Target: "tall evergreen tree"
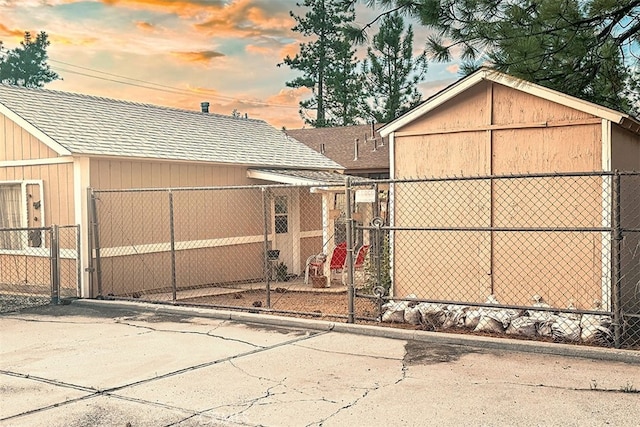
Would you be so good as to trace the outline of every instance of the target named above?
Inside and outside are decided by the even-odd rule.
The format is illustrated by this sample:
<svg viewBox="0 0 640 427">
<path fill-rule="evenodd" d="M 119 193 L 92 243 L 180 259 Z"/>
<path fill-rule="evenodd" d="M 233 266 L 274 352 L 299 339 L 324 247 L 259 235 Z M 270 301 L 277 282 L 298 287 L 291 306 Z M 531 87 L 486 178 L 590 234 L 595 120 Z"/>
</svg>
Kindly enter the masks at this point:
<svg viewBox="0 0 640 427">
<path fill-rule="evenodd" d="M 355 15 L 353 7 L 344 8 L 341 0 L 306 0 L 297 6 L 309 9 L 303 17 L 290 12 L 297 24 L 291 29 L 311 39 L 307 42 L 300 44 L 300 52 L 292 58 L 288 56 L 282 61 L 292 69 L 301 71 L 303 75 L 287 82 L 287 86 L 295 88 L 306 87 L 312 91 L 312 98 L 300 102 L 300 113 L 305 122 L 315 127 L 324 127 L 339 124 L 349 124 L 352 120 L 352 112 L 360 101 L 355 95 L 358 85 L 353 80 L 355 66 L 352 48 L 346 39 L 343 29 L 346 24 L 353 22 Z M 311 110 L 316 112 L 315 117 L 311 117 L 306 113 Z M 352 90 L 351 94 L 347 94 L 344 90 Z"/>
<path fill-rule="evenodd" d="M 403 11 L 418 19 L 423 25 L 436 32 L 428 40 L 429 51 L 437 61 L 449 61 L 457 54 L 465 63 L 463 69 L 469 72 L 479 64 L 488 62 L 496 69 L 574 96 L 628 112 L 632 106 L 624 88 L 632 77 L 631 68 L 633 63 L 638 64 L 638 54 L 634 58 L 630 53 L 640 51 L 640 0 L 414 0 L 410 2 L 403 0 L 367 0 L 370 6 L 383 6 Z"/>
<path fill-rule="evenodd" d="M 409 25 L 404 36 L 405 25 L 402 17 L 398 12 L 383 16 L 379 31 L 373 38 L 372 44 L 367 51 L 367 58 L 363 64 L 363 70 L 366 76 L 366 89 L 371 101 L 368 107 L 368 113 L 379 123 L 389 122 L 419 103 L 421 99 L 421 94 L 417 86 L 420 81 L 424 80 L 427 67 L 426 53 L 414 57 L 413 48 L 413 30 Z"/>
<path fill-rule="evenodd" d="M 58 74 L 51 70 L 47 62 L 48 59 L 47 48 L 50 44 L 48 40 L 48 36 L 45 32 L 41 32 L 33 39 L 30 32 L 25 32 L 24 39 L 20 44 L 20 46 L 8 51 L 4 57 L 0 57 L 0 82 L 13 85 L 29 87 L 42 87 L 43 85 L 59 78 Z"/>
</svg>

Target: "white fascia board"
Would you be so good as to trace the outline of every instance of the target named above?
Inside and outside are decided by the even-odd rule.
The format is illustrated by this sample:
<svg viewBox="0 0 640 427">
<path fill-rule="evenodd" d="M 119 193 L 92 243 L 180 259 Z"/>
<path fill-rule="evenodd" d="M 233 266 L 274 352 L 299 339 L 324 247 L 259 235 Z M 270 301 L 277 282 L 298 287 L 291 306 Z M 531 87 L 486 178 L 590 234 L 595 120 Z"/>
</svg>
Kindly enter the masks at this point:
<svg viewBox="0 0 640 427">
<path fill-rule="evenodd" d="M 8 118 L 17 124 L 61 156 L 68 156 L 72 154 L 71 152 L 50 137 L 39 129 L 5 106 L 0 103 L 0 113 L 4 114 Z"/>
<path fill-rule="evenodd" d="M 486 70 L 480 70 L 475 73 L 453 85 L 445 89 L 409 112 L 379 129 L 379 132 L 382 137 L 386 137 L 394 131 L 406 125 L 461 93 L 485 79 L 487 72 Z"/>
<path fill-rule="evenodd" d="M 247 170 L 247 177 L 257 179 L 285 184 L 302 185 L 311 185 L 315 184 L 320 185 L 326 185 L 326 183 L 317 181 L 318 180 L 312 180 L 273 173 L 269 172 L 253 170 Z"/>
<path fill-rule="evenodd" d="M 628 115 L 569 95 L 529 82 L 519 79 L 498 72 L 488 73 L 486 79 L 512 88 L 565 106 L 616 123 L 620 123 L 625 119 L 630 117 Z"/>
<path fill-rule="evenodd" d="M 386 137 L 394 131 L 408 124 L 485 79 L 491 81 L 574 109 L 619 124 L 626 120 L 635 121 L 628 115 L 551 89 L 489 69 L 482 69 L 445 89 L 406 114 L 379 129 L 381 136 Z"/>
</svg>

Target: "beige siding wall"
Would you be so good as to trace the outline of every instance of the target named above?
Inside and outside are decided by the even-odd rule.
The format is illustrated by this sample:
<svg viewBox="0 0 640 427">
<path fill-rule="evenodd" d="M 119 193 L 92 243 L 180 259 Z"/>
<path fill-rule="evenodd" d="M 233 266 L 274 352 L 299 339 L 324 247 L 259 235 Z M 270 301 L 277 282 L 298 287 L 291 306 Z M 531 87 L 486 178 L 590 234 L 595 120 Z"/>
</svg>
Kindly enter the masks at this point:
<svg viewBox="0 0 640 427">
<path fill-rule="evenodd" d="M 55 152 L 4 115 L 0 113 L 0 161 L 53 158 L 58 156 Z"/>
<path fill-rule="evenodd" d="M 147 161 L 134 161 L 111 159 L 92 159 L 90 164 L 91 174 L 91 186 L 96 189 L 156 188 L 161 187 L 190 187 L 213 186 L 246 185 L 255 183 L 246 177 L 246 167 L 217 165 Z"/>
<path fill-rule="evenodd" d="M 178 288 L 260 279 L 263 275 L 263 225 L 262 192 L 258 188 L 237 190 L 230 189 L 172 191 L 175 242 L 176 246 L 176 272 Z M 102 251 L 103 291 L 118 294 L 166 289 L 171 286 L 169 193 L 165 191 L 152 192 L 132 192 L 98 193 L 97 207 L 99 212 L 100 240 Z M 96 189 L 207 187 L 248 185 L 254 182 L 247 178 L 245 167 L 99 159 L 91 159 L 91 185 Z"/>
<path fill-rule="evenodd" d="M 395 178 L 500 175 L 527 173 L 601 171 L 601 120 L 582 112 L 497 84 L 483 82 L 396 132 L 394 143 Z M 554 304 L 565 307 L 570 300 L 584 308 L 591 308 L 594 300 L 601 299 L 602 239 L 599 233 L 570 236 L 564 234 L 546 235 L 531 232 L 509 233 L 486 233 L 398 232 L 394 242 L 394 284 L 397 296 L 423 290 L 428 298 L 481 301 L 492 291 L 503 303 L 528 304 L 534 292 Z M 553 227 L 570 220 L 574 226 L 600 227 L 602 219 L 602 182 L 598 178 L 582 183 L 548 180 L 536 186 L 525 180 L 469 182 L 458 189 L 451 188 L 451 184 L 430 184 L 429 191 L 417 192 L 397 185 L 395 191 L 395 220 L 397 226 L 422 226 L 447 227 L 453 225 L 437 218 L 460 218 L 455 226 Z M 456 206 L 467 203 L 466 220 L 463 209 Z M 476 216 L 477 207 L 488 215 Z M 523 284 L 537 292 L 524 291 Z"/>
<path fill-rule="evenodd" d="M 45 223 L 33 220 L 37 215 L 37 210 L 29 213 L 29 226 L 72 225 L 77 222 L 74 216 L 73 185 L 73 164 L 69 163 L 33 166 L 0 167 L 0 181 L 43 180 Z M 33 197 L 39 197 L 38 191 L 34 185 Z"/>
</svg>

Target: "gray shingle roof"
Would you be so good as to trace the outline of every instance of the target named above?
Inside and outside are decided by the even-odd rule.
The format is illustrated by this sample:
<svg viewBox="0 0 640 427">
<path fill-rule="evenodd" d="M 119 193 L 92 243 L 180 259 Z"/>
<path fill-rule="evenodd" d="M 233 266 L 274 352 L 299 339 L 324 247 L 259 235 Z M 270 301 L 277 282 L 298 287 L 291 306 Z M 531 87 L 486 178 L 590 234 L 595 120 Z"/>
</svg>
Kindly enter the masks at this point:
<svg viewBox="0 0 640 427">
<path fill-rule="evenodd" d="M 163 107 L 84 95 L 40 89 L 29 89 L 9 86 L 0 84 L 0 113 L 3 105 L 73 154 L 146 158 L 173 160 L 198 161 L 256 166 L 317 169 L 343 169 L 340 165 L 292 138 L 263 121 Z"/>
</svg>

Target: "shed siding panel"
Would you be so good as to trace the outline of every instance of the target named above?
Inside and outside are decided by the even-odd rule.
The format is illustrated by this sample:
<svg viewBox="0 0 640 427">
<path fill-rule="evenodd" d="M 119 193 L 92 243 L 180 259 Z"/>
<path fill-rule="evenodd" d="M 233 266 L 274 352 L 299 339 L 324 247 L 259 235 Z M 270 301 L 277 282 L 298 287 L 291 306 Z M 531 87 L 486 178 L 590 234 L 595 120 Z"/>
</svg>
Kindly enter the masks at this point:
<svg viewBox="0 0 640 427">
<path fill-rule="evenodd" d="M 509 87 L 493 83 L 493 114 L 492 123 L 498 125 L 555 122 L 565 122 L 593 118 L 594 116 L 547 100 Z"/>
<path fill-rule="evenodd" d="M 493 175 L 529 173 L 574 172 L 589 172 L 601 169 L 601 125 L 583 125 L 581 126 L 569 126 L 535 129 L 517 129 L 493 131 Z"/>
<path fill-rule="evenodd" d="M 468 91 L 462 96 L 457 97 L 447 102 L 428 113 L 428 115 L 417 119 L 413 122 L 406 125 L 399 130 L 401 132 L 413 132 L 420 131 L 427 128 L 431 131 L 436 130 L 445 130 L 469 128 L 475 128 L 485 124 L 488 107 L 486 100 L 486 84 L 479 84 Z"/>
<path fill-rule="evenodd" d="M 455 133 L 446 135 L 433 135 L 398 137 L 395 146 L 396 178 L 421 177 L 448 177 L 456 175 L 476 176 L 489 174 L 489 163 L 486 133 L 480 132 Z"/>
<path fill-rule="evenodd" d="M 632 133 L 616 125 L 612 125 L 612 170 L 631 171 L 640 171 L 640 135 Z"/>
</svg>

